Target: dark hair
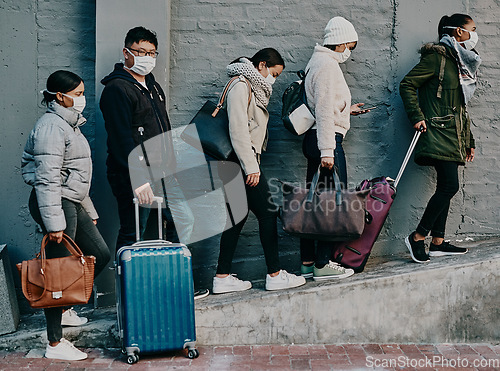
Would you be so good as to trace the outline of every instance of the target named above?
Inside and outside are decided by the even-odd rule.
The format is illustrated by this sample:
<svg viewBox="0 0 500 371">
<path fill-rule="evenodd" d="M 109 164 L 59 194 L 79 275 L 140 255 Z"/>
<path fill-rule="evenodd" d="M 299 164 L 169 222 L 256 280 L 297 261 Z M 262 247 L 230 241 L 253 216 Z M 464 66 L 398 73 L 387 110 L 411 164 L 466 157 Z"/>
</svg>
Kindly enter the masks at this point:
<svg viewBox="0 0 500 371">
<path fill-rule="evenodd" d="M 144 41 L 148 42 L 152 44 L 158 49 L 158 42 L 157 38 L 156 33 L 145 28 L 141 26 L 130 29 L 128 32 L 125 39 L 125 48 L 129 48 L 132 44 L 137 43 Z"/>
<path fill-rule="evenodd" d="M 344 44 L 340 44 L 336 45 L 328 44 L 329 45 L 325 45 L 323 46 L 333 51 L 335 51 L 336 47 L 339 46 L 344 45 Z M 354 46 L 351 50 L 352 50 L 356 49 L 358 42 L 359 41 L 355 41 L 355 45 Z M 344 43 L 346 44 L 348 43 Z"/>
<path fill-rule="evenodd" d="M 273 48 L 265 48 L 258 51 L 254 56 L 250 58 L 246 57 L 242 57 L 238 58 L 230 63 L 231 64 L 240 62 L 240 58 L 245 58 L 249 59 L 256 68 L 257 68 L 261 61 L 265 62 L 267 67 L 272 67 L 277 65 L 281 65 L 285 69 L 285 63 L 282 57 L 278 51 Z"/>
<path fill-rule="evenodd" d="M 43 93 L 44 97 L 41 103 L 47 105 L 51 102 L 56 99 L 56 95 L 50 93 L 58 93 L 56 92 L 66 93 L 71 91 L 78 87 L 83 80 L 79 76 L 72 72 L 64 70 L 58 70 L 50 75 L 47 80 L 46 89 Z"/>
<path fill-rule="evenodd" d="M 438 34 L 440 39 L 446 34 L 450 36 L 454 36 L 453 35 L 454 28 L 448 28 L 447 26 L 456 28 L 458 27 L 462 27 L 473 20 L 469 15 L 456 13 L 450 16 L 443 16 L 440 21 L 438 27 Z"/>
</svg>

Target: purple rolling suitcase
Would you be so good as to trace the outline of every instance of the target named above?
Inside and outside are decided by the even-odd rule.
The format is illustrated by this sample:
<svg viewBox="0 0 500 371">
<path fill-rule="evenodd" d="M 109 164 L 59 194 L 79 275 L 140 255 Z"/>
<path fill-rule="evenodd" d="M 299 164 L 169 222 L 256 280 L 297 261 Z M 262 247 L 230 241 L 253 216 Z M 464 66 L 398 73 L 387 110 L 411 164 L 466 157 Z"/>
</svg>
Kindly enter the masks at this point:
<svg viewBox="0 0 500 371">
<path fill-rule="evenodd" d="M 360 238 L 356 240 L 336 243 L 332 251 L 332 260 L 346 267 L 351 268 L 357 273 L 362 272 L 369 257 L 374 244 L 380 233 L 388 214 L 396 194 L 396 188 L 419 138 L 421 132 L 417 131 L 414 136 L 395 181 L 386 177 L 380 177 L 369 180 L 365 180 L 359 185 L 360 190 L 370 189 L 366 202 L 366 210 L 369 215 L 365 223 L 365 227 Z"/>
<path fill-rule="evenodd" d="M 132 364 L 138 361 L 140 353 L 156 353 L 188 348 L 187 357 L 192 358 L 198 357 L 199 353 L 195 346 L 196 339 L 194 303 L 194 293 L 191 258 L 191 254 L 185 245 L 162 240 L 161 197 L 155 197 L 158 207 L 158 217 L 159 239 L 139 242 L 120 248 L 116 257 L 116 290 L 119 334 L 122 340 L 123 351 L 127 353 L 127 363 Z M 139 241 L 139 230 L 138 222 L 139 206 L 135 199 L 136 234 Z"/>
</svg>

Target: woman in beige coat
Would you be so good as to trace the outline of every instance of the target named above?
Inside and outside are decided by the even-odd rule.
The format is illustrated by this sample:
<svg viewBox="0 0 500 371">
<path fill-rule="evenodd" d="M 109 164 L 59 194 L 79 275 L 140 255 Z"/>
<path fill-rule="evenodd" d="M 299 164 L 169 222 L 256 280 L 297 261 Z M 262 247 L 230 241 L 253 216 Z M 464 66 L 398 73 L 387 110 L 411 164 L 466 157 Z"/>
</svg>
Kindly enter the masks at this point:
<svg viewBox="0 0 500 371">
<path fill-rule="evenodd" d="M 257 217 L 259 224 L 259 233 L 264 252 L 267 267 L 266 290 L 277 290 L 295 287 L 305 284 L 305 279 L 280 269 L 278 250 L 277 225 L 277 218 L 276 207 L 272 202 L 268 183 L 260 168 L 260 155 L 265 150 L 267 139 L 267 127 L 269 116 L 267 108 L 272 91 L 272 85 L 284 68 L 285 64 L 281 56 L 275 49 L 266 48 L 259 51 L 251 58 L 242 57 L 228 65 L 227 72 L 230 77 L 240 76 L 229 88 L 226 102 L 229 121 L 229 132 L 235 155 L 230 160 L 238 163 L 241 167 L 244 177 L 248 207 Z M 247 218 L 245 218 L 232 228 L 225 231 L 221 236 L 220 249 L 217 272 L 213 282 L 213 293 L 217 294 L 251 289 L 252 284 L 248 281 L 241 281 L 231 274 L 231 265 L 239 236 Z"/>
</svg>

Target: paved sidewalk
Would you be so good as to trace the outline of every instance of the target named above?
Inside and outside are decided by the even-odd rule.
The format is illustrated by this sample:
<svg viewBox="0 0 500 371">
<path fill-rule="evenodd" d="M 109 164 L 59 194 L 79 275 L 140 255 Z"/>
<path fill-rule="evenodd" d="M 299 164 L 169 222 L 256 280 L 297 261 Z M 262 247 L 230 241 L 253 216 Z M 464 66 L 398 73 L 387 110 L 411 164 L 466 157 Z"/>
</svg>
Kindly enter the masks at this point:
<svg viewBox="0 0 500 371">
<path fill-rule="evenodd" d="M 183 352 L 178 352 L 152 356 L 142 356 L 137 364 L 128 365 L 125 358 L 118 349 L 87 349 L 89 359 L 76 362 L 56 361 L 43 358 L 43 351 L 39 349 L 29 352 L 12 352 L 0 351 L 0 371 L 36 370 L 107 370 L 111 369 L 124 370 L 212 370 L 216 371 L 233 370 L 365 370 L 500 370 L 500 345 L 482 344 L 444 344 L 434 345 L 392 344 L 346 344 L 342 345 L 279 345 L 199 347 L 200 357 L 194 360 L 185 358 Z"/>
</svg>

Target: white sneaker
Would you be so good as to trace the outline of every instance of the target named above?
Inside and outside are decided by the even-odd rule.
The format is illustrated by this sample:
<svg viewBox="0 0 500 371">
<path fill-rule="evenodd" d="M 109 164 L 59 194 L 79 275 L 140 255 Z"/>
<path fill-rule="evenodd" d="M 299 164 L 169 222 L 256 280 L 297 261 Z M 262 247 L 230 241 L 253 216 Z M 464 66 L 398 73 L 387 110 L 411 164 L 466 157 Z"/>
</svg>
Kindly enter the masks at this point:
<svg viewBox="0 0 500 371">
<path fill-rule="evenodd" d="M 61 325 L 64 326 L 80 326 L 86 324 L 88 321 L 88 319 L 84 317 L 79 317 L 77 313 L 72 308 L 69 309 L 63 312 L 62 316 Z"/>
<path fill-rule="evenodd" d="M 267 273 L 266 280 L 266 290 L 278 290 L 292 288 L 304 285 L 306 281 L 304 277 L 295 275 L 287 272 L 286 270 L 280 270 L 279 274 L 273 278 Z"/>
<path fill-rule="evenodd" d="M 212 290 L 214 294 L 228 293 L 231 292 L 244 291 L 249 289 L 253 286 L 250 281 L 244 281 L 237 278 L 232 273 L 224 278 L 214 277 L 213 282 L 213 288 Z"/>
<path fill-rule="evenodd" d="M 62 337 L 59 344 L 53 347 L 47 344 L 45 355 L 46 358 L 64 360 L 74 361 L 83 360 L 89 356 L 87 354 L 79 350 L 70 342 Z"/>
</svg>

